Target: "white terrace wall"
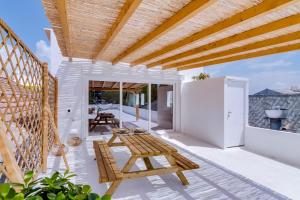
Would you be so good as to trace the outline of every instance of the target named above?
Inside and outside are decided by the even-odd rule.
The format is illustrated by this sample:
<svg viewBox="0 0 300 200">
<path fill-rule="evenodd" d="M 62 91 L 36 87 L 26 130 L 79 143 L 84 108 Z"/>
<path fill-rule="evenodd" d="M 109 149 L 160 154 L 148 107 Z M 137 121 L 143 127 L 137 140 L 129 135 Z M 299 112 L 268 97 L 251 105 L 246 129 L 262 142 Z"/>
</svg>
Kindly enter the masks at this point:
<svg viewBox="0 0 300 200">
<path fill-rule="evenodd" d="M 293 133 L 273 130 L 248 126 L 246 127 L 245 140 L 245 148 L 248 150 L 258 154 L 266 156 L 271 158 L 300 168 L 300 133 Z"/>
<path fill-rule="evenodd" d="M 182 93 L 181 118 L 182 132 L 204 141 L 222 148 L 224 147 L 224 114 L 225 110 L 224 105 L 224 78 L 216 78 L 214 79 L 210 79 L 203 81 L 195 81 L 183 84 L 182 89 Z"/>
<path fill-rule="evenodd" d="M 180 77 L 176 71 L 149 70 L 141 67 L 135 68 L 122 64 L 120 64 L 113 66 L 109 63 L 105 62 L 99 62 L 93 65 L 90 60 L 73 60 L 72 62 L 64 61 L 61 63 L 56 75 L 57 75 L 59 84 L 59 131 L 65 141 L 72 128 L 73 129 L 77 129 L 83 138 L 86 136 L 88 123 L 87 121 L 88 101 L 88 80 L 116 81 L 146 83 L 169 84 L 174 84 L 176 95 L 174 104 L 176 105 L 175 116 L 174 120 L 175 124 L 175 130 L 180 130 L 180 102 L 180 90 L 180 86 L 181 82 Z"/>
<path fill-rule="evenodd" d="M 134 116 L 136 115 L 136 108 L 131 106 L 124 106 L 124 104 L 122 109 L 124 113 L 130 114 Z M 139 110 L 140 114 L 140 118 L 146 120 L 148 120 L 148 109 L 146 109 L 140 108 Z M 158 122 L 157 117 L 158 117 L 157 115 L 157 111 L 153 111 L 152 109 L 151 114 L 151 120 L 152 122 L 156 122 L 156 123 Z"/>
</svg>

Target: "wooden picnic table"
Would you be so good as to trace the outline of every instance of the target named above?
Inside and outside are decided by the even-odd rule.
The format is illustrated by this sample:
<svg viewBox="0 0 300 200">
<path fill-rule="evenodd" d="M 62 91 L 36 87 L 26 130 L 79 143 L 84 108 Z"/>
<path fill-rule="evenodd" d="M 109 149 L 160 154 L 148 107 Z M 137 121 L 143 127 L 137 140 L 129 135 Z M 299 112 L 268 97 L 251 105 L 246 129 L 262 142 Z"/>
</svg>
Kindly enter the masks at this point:
<svg viewBox="0 0 300 200">
<path fill-rule="evenodd" d="M 106 113 L 102 112 L 104 113 L 98 112 L 95 118 L 96 119 L 90 119 L 89 122 L 89 131 L 91 131 L 95 130 L 96 126 L 101 125 L 106 125 L 110 124 L 118 127 L 118 124 L 119 122 L 112 113 Z"/>
<path fill-rule="evenodd" d="M 124 166 L 122 170 L 118 170 L 116 163 L 111 153 L 110 153 L 108 144 L 103 141 L 94 141 L 94 145 L 98 167 L 100 175 L 100 182 L 113 182 L 109 188 L 106 193 L 112 195 L 116 189 L 123 180 L 130 179 L 139 178 L 148 176 L 164 174 L 169 173 L 175 173 L 181 181 L 183 185 L 189 185 L 188 181 L 181 171 L 195 169 L 200 167 L 196 164 L 183 156 L 179 154 L 175 148 L 156 137 L 149 134 L 129 134 L 125 135 L 118 135 L 123 145 L 129 148 L 131 155 L 128 161 Z M 151 162 L 150 158 L 157 156 L 164 156 L 167 160 L 171 166 L 164 167 L 154 168 Z M 130 171 L 135 163 L 140 157 L 144 161 L 146 168 L 145 170 Z"/>
<path fill-rule="evenodd" d="M 126 135 L 129 134 L 143 134 L 147 133 L 145 129 L 138 128 L 138 129 L 119 128 L 113 128 L 112 131 L 112 136 L 108 142 L 108 146 L 124 146 L 124 143 L 122 142 L 116 142 L 116 139 L 120 137 L 119 136 L 126 134 Z"/>
</svg>

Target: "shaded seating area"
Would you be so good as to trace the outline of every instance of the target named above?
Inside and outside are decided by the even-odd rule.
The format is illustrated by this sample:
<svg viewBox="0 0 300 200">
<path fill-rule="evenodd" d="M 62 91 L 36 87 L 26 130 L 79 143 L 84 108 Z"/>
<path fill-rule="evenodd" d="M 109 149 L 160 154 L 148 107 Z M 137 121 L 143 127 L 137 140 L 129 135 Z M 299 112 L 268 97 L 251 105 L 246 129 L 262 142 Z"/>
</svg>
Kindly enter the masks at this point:
<svg viewBox="0 0 300 200">
<path fill-rule="evenodd" d="M 100 195 L 104 193 L 113 195 L 114 199 L 190 199 L 287 199 L 279 193 L 290 195 L 292 199 L 299 199 L 299 189 L 292 188 L 299 185 L 300 171 L 284 164 L 298 163 L 299 159 L 294 158 L 300 145 L 298 136 L 278 133 L 275 137 L 285 137 L 277 143 L 267 139 L 255 129 L 249 129 L 247 122 L 248 108 L 237 117 L 231 109 L 221 109 L 229 102 L 236 105 L 243 100 L 231 93 L 232 101 L 216 95 L 224 93 L 211 89 L 201 92 L 195 87 L 189 96 L 187 88 L 186 76 L 178 72 L 192 69 L 292 51 L 300 50 L 300 0 L 222 0 L 216 1 L 204 0 L 152 1 L 148 0 L 98 1 L 59 0 L 61 1 L 42 0 L 43 8 L 53 30 L 46 30 L 50 46 L 49 66 L 38 59 L 4 22 L 0 18 L 0 59 L 1 63 L 0 88 L 0 182 L 22 183 L 22 177 L 26 171 L 34 171 L 37 178 L 51 171 L 70 169 L 79 176 L 73 178 L 78 183 L 90 184 Z M 245 148 L 236 147 L 226 150 L 203 144 L 199 144 L 196 136 L 204 136 L 204 142 L 216 133 L 216 139 L 226 142 L 231 142 L 220 134 L 226 127 L 226 134 L 236 132 L 235 122 L 228 126 L 216 117 L 229 118 L 233 112 L 232 118 L 245 119 L 239 131 L 243 133 L 240 141 L 245 142 Z M 141 126 L 141 119 L 148 119 L 148 130 L 152 129 L 154 115 L 173 122 L 166 125 L 173 128 L 172 133 L 164 130 L 152 135 L 144 131 L 138 131 L 134 126 Z M 167 102 L 163 106 L 152 99 L 162 84 L 173 88 L 165 88 Z M 63 144 L 76 128 L 78 134 L 75 138 L 81 139 L 81 145 L 67 147 Z M 257 145 L 270 146 L 275 154 L 264 154 Z M 153 114 L 151 108 L 166 108 L 167 117 L 163 117 L 159 113 Z M 103 126 L 109 133 L 113 129 L 113 135 L 97 134 L 97 128 Z M 252 139 L 255 147 L 247 149 L 246 138 Z M 102 107 L 103 110 L 88 112 L 89 106 Z M 211 123 L 203 123 L 198 119 L 212 117 Z M 93 101 L 89 101 L 92 93 L 102 94 Z M 228 82 L 222 81 L 222 92 L 228 87 Z M 206 106 L 205 102 L 217 102 L 217 106 Z M 199 127 L 221 128 L 212 130 L 200 130 Z M 53 154 L 55 150 L 62 152 L 60 158 Z M 53 77 L 49 71 L 57 68 L 58 70 Z M 188 116 L 185 107 L 193 108 Z M 248 91 L 240 94 L 247 99 Z M 200 105 L 204 105 L 204 110 L 196 110 Z M 148 105 L 148 113 L 142 111 Z M 213 110 L 219 110 L 221 114 L 216 114 Z M 131 107 L 125 113 L 125 106 Z M 128 128 L 122 131 L 118 126 Z M 98 170 L 99 180 L 95 175 Z M 236 138 L 231 134 L 229 139 Z M 272 70 L 268 70 L 268 74 L 272 74 Z M 206 101 L 203 97 L 211 97 Z M 201 102 L 196 97 L 203 98 Z M 262 157 L 268 155 L 271 159 Z M 120 186 L 125 181 L 130 182 Z"/>
<path fill-rule="evenodd" d="M 98 112 L 96 117 L 94 118 L 96 119 L 89 119 L 89 131 L 94 131 L 97 126 L 106 125 L 111 125 L 113 127 L 119 127 L 119 121 L 116 117 L 115 119 L 115 115 L 111 113 L 104 113 Z"/>
<path fill-rule="evenodd" d="M 156 137 L 146 133 L 142 133 L 136 134 L 132 133 L 124 134 L 118 136 L 121 141 L 118 146 L 126 146 L 130 150 L 131 154 L 130 158 L 120 171 L 116 164 L 116 161 L 110 151 L 111 146 L 104 141 L 93 141 L 93 145 L 97 162 L 100 179 L 99 177 L 99 183 L 108 182 L 112 182 L 109 188 L 106 192 L 106 194 L 112 195 L 123 180 L 129 179 L 133 179 L 169 173 L 175 173 L 184 186 L 190 184 L 182 171 L 196 169 L 200 166 L 177 152 L 177 149 Z M 165 157 L 169 165 L 155 168 L 150 160 L 158 156 Z M 130 171 L 137 160 L 138 159 L 142 159 L 146 168 L 145 170 L 140 170 Z"/>
</svg>

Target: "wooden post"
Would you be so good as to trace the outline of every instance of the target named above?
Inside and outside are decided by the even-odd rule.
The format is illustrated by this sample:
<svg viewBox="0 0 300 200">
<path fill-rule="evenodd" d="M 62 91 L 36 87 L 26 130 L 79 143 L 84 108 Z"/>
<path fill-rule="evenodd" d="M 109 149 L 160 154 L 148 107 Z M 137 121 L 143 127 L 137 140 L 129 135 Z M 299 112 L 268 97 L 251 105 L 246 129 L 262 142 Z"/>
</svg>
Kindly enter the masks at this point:
<svg viewBox="0 0 300 200">
<path fill-rule="evenodd" d="M 59 79 L 55 78 L 55 99 L 54 114 L 54 119 L 56 127 L 58 127 L 58 80 Z"/>
<path fill-rule="evenodd" d="M 42 135 L 43 142 L 42 151 L 42 171 L 45 172 L 47 171 L 47 166 L 48 148 L 48 126 L 49 116 L 47 112 L 48 104 L 49 86 L 48 68 L 48 64 L 47 63 L 43 63 L 43 89 L 43 95 L 42 104 L 43 108 L 42 115 L 42 126 L 43 124 Z"/>
<path fill-rule="evenodd" d="M 135 101 L 136 115 L 136 120 L 137 122 L 140 118 L 140 116 L 139 103 L 140 105 L 139 100 L 139 93 L 135 91 L 135 92 L 132 93 L 135 95 Z"/>
<path fill-rule="evenodd" d="M 61 143 L 59 135 L 58 130 L 55 124 L 53 115 L 52 115 L 50 107 L 49 106 L 45 108 L 45 110 L 47 114 L 49 117 L 51 126 L 53 127 L 55 134 L 55 143 L 61 147 L 62 145 L 62 143 Z M 63 151 L 62 155 L 65 165 L 68 171 L 70 169 L 66 156 L 65 151 Z"/>
<path fill-rule="evenodd" d="M 4 129 L 2 120 L 0 118 L 0 154 L 3 160 L 3 164 L 5 167 L 5 173 L 10 182 L 19 183 L 23 183 L 22 172 L 19 166 L 18 165 L 14 155 L 10 148 L 11 145 L 9 140 L 7 139 L 6 134 Z"/>
<path fill-rule="evenodd" d="M 136 107 L 136 120 L 137 122 L 140 118 L 140 114 L 139 105 L 134 106 Z"/>
</svg>

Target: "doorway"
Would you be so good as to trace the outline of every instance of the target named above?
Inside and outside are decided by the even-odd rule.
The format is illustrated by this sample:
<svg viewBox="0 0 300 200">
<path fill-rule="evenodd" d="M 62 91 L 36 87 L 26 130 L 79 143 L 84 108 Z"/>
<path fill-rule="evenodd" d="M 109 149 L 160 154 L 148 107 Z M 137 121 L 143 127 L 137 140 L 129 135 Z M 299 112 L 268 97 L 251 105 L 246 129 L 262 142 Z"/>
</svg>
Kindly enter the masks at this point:
<svg viewBox="0 0 300 200">
<path fill-rule="evenodd" d="M 173 129 L 173 119 L 174 105 L 173 101 L 174 95 L 172 84 L 156 84 L 136 82 L 128 82 L 89 80 L 88 85 L 88 136 L 92 136 L 110 134 L 113 128 L 125 128 L 130 129 L 141 128 L 149 131 L 166 130 Z"/>
</svg>

